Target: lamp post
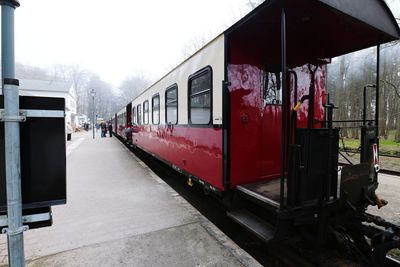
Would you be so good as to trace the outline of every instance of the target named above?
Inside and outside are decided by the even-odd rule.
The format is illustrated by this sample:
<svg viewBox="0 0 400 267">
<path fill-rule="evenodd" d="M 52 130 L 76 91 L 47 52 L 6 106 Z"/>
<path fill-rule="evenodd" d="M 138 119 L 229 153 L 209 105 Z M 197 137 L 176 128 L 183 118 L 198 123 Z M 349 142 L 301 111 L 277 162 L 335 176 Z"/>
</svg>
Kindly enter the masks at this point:
<svg viewBox="0 0 400 267">
<path fill-rule="evenodd" d="M 92 129 L 93 127 L 92 131 L 93 129 L 93 139 L 95 139 L 95 103 L 94 98 L 95 100 L 96 91 L 93 89 L 91 89 L 90 94 L 92 96 L 93 104 L 92 118 L 93 120 L 92 125 L 93 123 Z"/>
</svg>

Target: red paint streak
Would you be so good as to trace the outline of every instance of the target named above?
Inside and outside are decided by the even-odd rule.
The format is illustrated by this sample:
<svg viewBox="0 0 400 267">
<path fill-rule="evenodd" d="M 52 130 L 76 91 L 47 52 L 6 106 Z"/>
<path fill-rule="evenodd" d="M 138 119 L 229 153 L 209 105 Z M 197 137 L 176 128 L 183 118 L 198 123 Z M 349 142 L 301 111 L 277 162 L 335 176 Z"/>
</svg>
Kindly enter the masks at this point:
<svg viewBox="0 0 400 267">
<path fill-rule="evenodd" d="M 162 159 L 195 176 L 217 188 L 223 191 L 222 172 L 222 128 L 199 128 L 183 127 L 172 125 L 168 126 L 164 125 L 155 126 L 145 125 L 140 126 L 135 126 L 135 130 L 133 134 L 133 143 L 144 149 L 153 153 Z"/>
</svg>

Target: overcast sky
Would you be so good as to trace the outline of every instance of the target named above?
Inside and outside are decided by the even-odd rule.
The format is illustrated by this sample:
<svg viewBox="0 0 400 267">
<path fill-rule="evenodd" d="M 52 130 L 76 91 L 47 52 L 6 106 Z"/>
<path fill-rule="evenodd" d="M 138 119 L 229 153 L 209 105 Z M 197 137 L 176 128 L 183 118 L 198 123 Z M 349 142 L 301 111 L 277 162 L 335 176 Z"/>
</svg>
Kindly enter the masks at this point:
<svg viewBox="0 0 400 267">
<path fill-rule="evenodd" d="M 127 0 L 112 1 L 108 0 L 20 0 L 21 6 L 16 11 L 16 60 L 20 63 L 43 67 L 50 67 L 55 64 L 77 64 L 100 75 L 103 79 L 116 87 L 125 77 L 139 73 L 144 75 L 151 79 L 158 79 L 183 60 L 183 47 L 194 39 L 201 37 L 215 37 L 239 18 L 249 12 L 248 0 L 155 0 L 151 1 Z M 395 15 L 400 16 L 400 0 L 389 0 L 395 3 Z"/>
<path fill-rule="evenodd" d="M 215 36 L 231 25 L 234 19 L 243 15 L 248 11 L 247 0 L 163 0 L 152 1 L 124 0 L 115 1 L 105 0 L 20 0 L 21 5 L 16 11 L 16 60 L 24 64 L 46 67 L 50 67 L 54 64 L 77 64 L 100 75 L 104 80 L 115 86 L 125 77 L 137 73 L 141 73 L 151 79 L 158 79 L 183 60 L 183 47 L 192 40 L 200 36 L 210 37 Z"/>
</svg>

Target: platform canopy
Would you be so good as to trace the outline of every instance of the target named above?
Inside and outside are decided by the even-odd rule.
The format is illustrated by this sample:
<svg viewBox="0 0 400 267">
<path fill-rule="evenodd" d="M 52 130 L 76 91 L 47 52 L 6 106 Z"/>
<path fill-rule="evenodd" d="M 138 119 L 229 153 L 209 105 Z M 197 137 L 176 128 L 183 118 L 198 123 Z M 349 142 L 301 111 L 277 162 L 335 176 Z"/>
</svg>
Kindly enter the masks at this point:
<svg viewBox="0 0 400 267">
<path fill-rule="evenodd" d="M 272 60 L 279 64 L 281 32 L 281 16 L 283 7 L 286 17 L 286 33 L 288 66 L 299 65 L 312 60 L 323 58 L 331 58 L 345 54 L 399 39 L 400 29 L 392 13 L 383 0 L 267 0 L 224 33 L 229 37 L 238 42 L 254 42 L 251 49 L 263 47 L 266 51 L 264 55 L 266 60 Z"/>
</svg>

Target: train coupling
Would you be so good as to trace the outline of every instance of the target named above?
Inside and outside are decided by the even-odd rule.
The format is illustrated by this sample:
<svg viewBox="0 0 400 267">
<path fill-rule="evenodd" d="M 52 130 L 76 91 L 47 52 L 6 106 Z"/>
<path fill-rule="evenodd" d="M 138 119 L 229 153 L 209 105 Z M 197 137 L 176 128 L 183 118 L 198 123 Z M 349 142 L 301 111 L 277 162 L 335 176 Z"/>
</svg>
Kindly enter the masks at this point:
<svg viewBox="0 0 400 267">
<path fill-rule="evenodd" d="M 378 208 L 379 209 L 387 205 L 388 203 L 389 202 L 381 198 L 377 195 L 375 195 L 375 201 Z"/>
</svg>

